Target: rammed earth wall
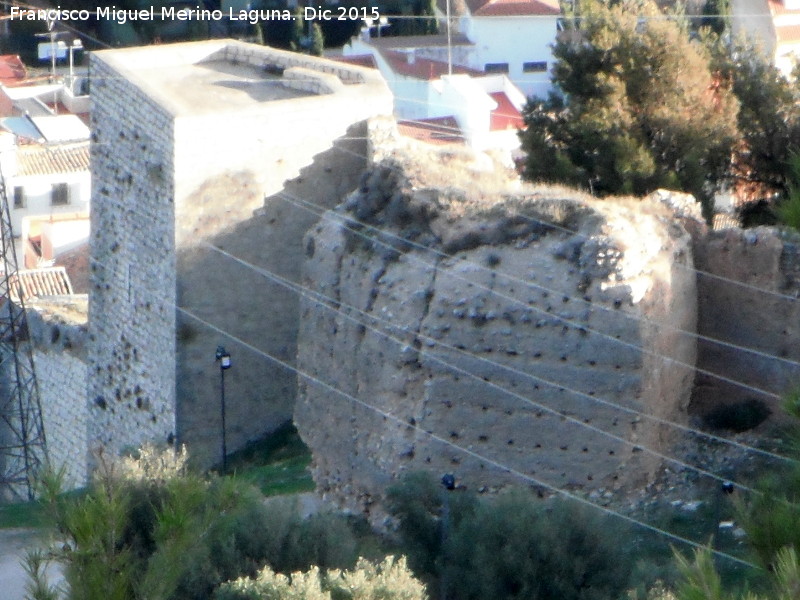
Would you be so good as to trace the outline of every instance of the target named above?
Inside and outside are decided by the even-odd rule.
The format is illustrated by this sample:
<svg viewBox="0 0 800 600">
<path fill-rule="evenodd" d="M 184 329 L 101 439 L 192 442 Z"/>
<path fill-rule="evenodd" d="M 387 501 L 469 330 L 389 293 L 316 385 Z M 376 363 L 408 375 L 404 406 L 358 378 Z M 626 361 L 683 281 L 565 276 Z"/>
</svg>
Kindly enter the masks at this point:
<svg viewBox="0 0 800 600">
<path fill-rule="evenodd" d="M 380 510 L 385 488 L 402 471 L 417 469 L 454 473 L 472 489 L 490 488 L 519 479 L 496 467 L 502 464 L 548 486 L 572 489 L 614 488 L 648 481 L 662 460 L 642 447 L 665 453 L 672 438 L 638 413 L 685 423 L 693 376 L 696 318 L 696 288 L 692 265 L 691 237 L 673 222 L 673 212 L 655 201 L 596 202 L 554 195 L 496 196 L 491 211 L 470 203 L 471 186 L 425 189 L 423 181 L 408 182 L 402 163 L 379 162 L 349 199 L 307 234 L 303 283 L 329 300 L 302 299 L 297 366 L 317 380 L 301 377 L 294 421 L 314 455 L 314 478 L 322 491 L 353 510 Z M 423 248 L 392 241 L 391 234 L 413 237 Z M 363 226 L 364 221 L 391 233 L 379 235 Z M 349 218 L 360 220 L 354 231 L 345 225 Z"/>
</svg>

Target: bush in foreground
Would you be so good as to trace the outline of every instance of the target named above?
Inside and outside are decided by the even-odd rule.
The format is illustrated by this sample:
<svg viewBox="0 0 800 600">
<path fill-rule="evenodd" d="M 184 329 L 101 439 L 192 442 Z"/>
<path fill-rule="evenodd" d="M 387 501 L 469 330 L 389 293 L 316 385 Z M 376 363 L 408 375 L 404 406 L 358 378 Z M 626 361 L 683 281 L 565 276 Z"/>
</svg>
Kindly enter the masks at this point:
<svg viewBox="0 0 800 600">
<path fill-rule="evenodd" d="M 323 574 L 316 566 L 306 572 L 296 572 L 288 576 L 277 574 L 267 566 L 254 578 L 242 578 L 221 585 L 215 593 L 214 600 L 426 600 L 425 587 L 415 578 L 406 565 L 405 559 L 396 560 L 390 556 L 377 566 L 361 558 L 353 571 L 332 570 Z"/>
<path fill-rule="evenodd" d="M 537 600 L 604 600 L 620 597 L 626 589 L 631 562 L 618 543 L 620 536 L 618 528 L 613 531 L 605 520 L 563 501 L 543 501 L 521 491 L 505 494 L 492 499 L 478 499 L 468 491 L 456 490 L 448 493 L 428 475 L 416 473 L 408 477 L 389 491 L 390 510 L 396 519 L 402 547 L 416 573 L 434 589 L 441 589 L 441 595 L 462 600 L 482 600 L 490 598 Z"/>
<path fill-rule="evenodd" d="M 51 480 L 48 493 L 63 548 L 55 558 L 63 565 L 71 600 L 185 600 L 209 597 L 220 583 L 257 572 L 265 563 L 278 570 L 303 569 L 315 564 L 340 568 L 353 566 L 357 555 L 354 535 L 342 517 L 321 514 L 302 521 L 292 504 L 265 506 L 263 496 L 254 488 L 234 478 L 204 477 L 186 472 L 186 455 L 144 448 L 138 457 L 118 460 L 101 459 L 97 477 L 84 496 L 77 498 L 60 496 L 56 482 Z M 45 590 L 38 575 L 31 584 Z"/>
</svg>

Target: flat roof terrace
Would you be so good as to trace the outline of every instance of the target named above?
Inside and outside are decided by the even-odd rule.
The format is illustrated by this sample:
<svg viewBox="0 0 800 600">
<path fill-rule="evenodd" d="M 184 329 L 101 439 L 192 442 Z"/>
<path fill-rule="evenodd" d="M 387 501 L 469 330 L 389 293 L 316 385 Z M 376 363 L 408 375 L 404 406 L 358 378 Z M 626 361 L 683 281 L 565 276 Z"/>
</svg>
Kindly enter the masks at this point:
<svg viewBox="0 0 800 600">
<path fill-rule="evenodd" d="M 351 96 L 370 90 L 383 95 L 388 89 L 377 72 L 366 68 L 233 40 L 210 40 L 205 41 L 98 51 L 93 54 L 96 59 L 106 64 L 168 110 L 175 117 L 231 112 L 260 111 L 266 103 L 333 94 Z"/>
<path fill-rule="evenodd" d="M 270 74 L 247 64 L 237 64 L 223 60 L 212 60 L 195 64 L 175 65 L 148 68 L 140 70 L 138 74 L 170 98 L 182 113 L 192 113 L 215 112 L 225 109 L 234 110 L 248 108 L 254 103 L 292 99 L 312 95 L 312 94 L 285 86 L 281 75 Z"/>
</svg>

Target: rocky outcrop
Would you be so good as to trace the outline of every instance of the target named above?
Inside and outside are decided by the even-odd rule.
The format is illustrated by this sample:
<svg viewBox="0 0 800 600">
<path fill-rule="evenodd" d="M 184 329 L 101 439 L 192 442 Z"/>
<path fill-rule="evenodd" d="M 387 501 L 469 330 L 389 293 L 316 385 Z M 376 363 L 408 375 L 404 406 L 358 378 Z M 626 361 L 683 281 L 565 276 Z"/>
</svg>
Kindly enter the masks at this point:
<svg viewBox="0 0 800 600">
<path fill-rule="evenodd" d="M 294 421 L 312 452 L 314 478 L 322 492 L 353 509 L 371 511 L 378 518 L 384 488 L 404 470 L 424 468 L 438 473 L 453 472 L 465 486 L 491 491 L 523 474 L 544 485 L 578 489 L 615 488 L 647 479 L 662 461 L 654 454 L 666 450 L 670 437 L 641 413 L 676 421 L 685 421 L 697 345 L 690 333 L 696 326 L 695 279 L 691 269 L 691 239 L 668 206 L 654 199 L 594 201 L 573 191 L 546 189 L 506 193 L 496 174 L 484 174 L 479 164 L 451 156 L 451 162 L 418 155 L 415 159 L 385 160 L 366 174 L 359 189 L 306 235 L 303 284 L 318 293 L 302 300 L 298 350 L 299 387 Z"/>
</svg>

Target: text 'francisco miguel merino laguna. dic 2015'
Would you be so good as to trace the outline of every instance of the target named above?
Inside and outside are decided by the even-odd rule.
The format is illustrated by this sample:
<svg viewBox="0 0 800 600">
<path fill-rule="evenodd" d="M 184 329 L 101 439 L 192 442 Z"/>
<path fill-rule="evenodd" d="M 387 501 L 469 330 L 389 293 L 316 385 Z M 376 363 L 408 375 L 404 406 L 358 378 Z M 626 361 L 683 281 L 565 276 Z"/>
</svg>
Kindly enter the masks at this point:
<svg viewBox="0 0 800 600">
<path fill-rule="evenodd" d="M 380 18 L 376 7 L 339 7 L 329 8 L 306 6 L 298 16 L 288 9 L 247 9 L 237 10 L 230 8 L 226 11 L 199 8 L 190 8 L 162 7 L 157 10 L 153 7 L 134 10 L 117 8 L 113 5 L 109 7 L 97 7 L 93 9 L 63 9 L 59 6 L 48 9 L 31 9 L 14 6 L 10 9 L 10 18 L 20 20 L 67 21 L 110 20 L 122 25 L 130 21 L 176 20 L 181 21 L 217 21 L 225 19 L 232 21 L 241 21 L 255 24 L 261 21 L 280 20 L 287 21 L 299 18 L 307 20 L 359 20 L 367 18 Z"/>
</svg>

